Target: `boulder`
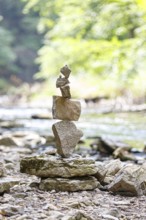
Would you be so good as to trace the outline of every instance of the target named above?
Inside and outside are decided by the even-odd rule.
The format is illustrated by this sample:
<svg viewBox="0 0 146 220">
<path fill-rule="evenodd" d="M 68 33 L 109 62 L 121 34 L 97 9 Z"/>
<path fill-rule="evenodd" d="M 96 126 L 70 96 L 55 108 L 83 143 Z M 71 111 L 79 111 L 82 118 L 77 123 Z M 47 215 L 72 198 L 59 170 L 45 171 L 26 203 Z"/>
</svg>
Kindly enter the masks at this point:
<svg viewBox="0 0 146 220">
<path fill-rule="evenodd" d="M 81 105 L 79 101 L 73 101 L 63 97 L 57 96 L 53 96 L 53 105 L 52 109 L 53 119 L 67 120 L 72 121 L 78 121 L 79 118 L 81 113 Z"/>
<path fill-rule="evenodd" d="M 55 138 L 56 145 L 58 154 L 59 154 L 63 157 L 67 157 L 71 155 L 73 152 L 76 146 L 80 139 L 83 135 L 82 131 L 78 130 L 73 122 L 67 121 L 61 121 L 54 124 L 53 124 L 52 128 Z"/>
<path fill-rule="evenodd" d="M 77 191 L 92 190 L 96 188 L 100 185 L 96 178 L 94 177 L 89 176 L 89 177 L 71 178 L 72 179 L 62 178 L 52 178 L 42 179 L 40 184 L 39 187 L 42 190 L 49 191 L 53 190 L 58 191 L 64 191 L 73 192 Z"/>
<path fill-rule="evenodd" d="M 15 185 L 19 184 L 20 180 L 16 179 L 13 177 L 4 177 L 0 178 L 0 195 L 4 193 L 9 191 L 11 187 L 13 187 Z"/>
<path fill-rule="evenodd" d="M 20 170 L 22 173 L 26 173 L 40 177 L 46 177 L 44 178 L 51 177 L 58 177 L 69 178 L 74 177 L 87 176 L 94 175 L 97 171 L 97 169 L 95 165 L 95 161 L 91 159 L 83 158 L 64 158 L 64 159 L 59 157 L 47 155 L 49 156 L 39 157 L 40 156 L 33 157 L 29 157 L 23 158 L 20 162 Z"/>
<path fill-rule="evenodd" d="M 128 164 L 123 167 L 115 176 L 113 180 L 108 186 L 108 190 L 114 193 L 116 193 L 127 196 L 133 196 L 146 195 L 146 163 L 141 166 L 132 164 Z"/>
</svg>

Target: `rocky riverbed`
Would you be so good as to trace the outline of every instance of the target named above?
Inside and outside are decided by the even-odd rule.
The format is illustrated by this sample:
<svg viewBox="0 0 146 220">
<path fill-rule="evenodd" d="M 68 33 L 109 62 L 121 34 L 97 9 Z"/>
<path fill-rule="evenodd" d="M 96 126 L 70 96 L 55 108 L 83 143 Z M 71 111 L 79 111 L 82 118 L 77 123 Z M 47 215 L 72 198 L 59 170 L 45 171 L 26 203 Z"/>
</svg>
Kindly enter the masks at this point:
<svg viewBox="0 0 146 220">
<path fill-rule="evenodd" d="M 35 220 L 39 219 L 58 220 L 102 220 L 146 220 L 146 205 L 145 164 L 146 160 L 145 157 L 144 144 L 141 146 L 141 150 L 135 151 L 131 150 L 131 146 L 126 143 L 122 142 L 122 134 L 125 135 L 136 132 L 136 128 L 131 124 L 129 131 L 124 120 L 120 131 L 117 138 L 113 137 L 113 129 L 110 136 L 105 137 L 105 117 L 102 124 L 102 118 L 98 119 L 99 130 L 97 134 L 93 123 L 86 114 L 79 124 L 85 134 L 85 136 L 78 146 L 75 153 L 81 155 L 85 158 L 89 158 L 95 161 L 97 170 L 94 176 L 99 182 L 98 187 L 91 191 L 65 192 L 67 191 L 57 192 L 55 190 L 47 191 L 41 190 L 39 186 L 40 181 L 40 177 L 20 172 L 20 162 L 23 158 L 34 157 L 38 155 L 42 157 L 55 157 L 56 151 L 53 137 L 50 130 L 53 121 L 46 117 L 48 110 L 36 110 L 31 111 L 27 108 L 25 112 L 21 109 L 13 114 L 13 109 L 7 109 L 1 113 L 0 161 L 0 219 L 4 220 L 7 219 L 21 220 L 30 219 Z M 140 131 L 136 140 L 141 137 L 140 142 L 144 143 L 144 134 L 146 130 L 141 128 L 139 123 Z M 36 119 L 31 119 L 34 113 L 41 114 L 43 113 L 42 119 L 35 116 Z M 115 123 L 112 127 L 119 128 L 116 119 L 114 118 Z M 118 183 L 124 188 L 121 194 Z M 111 118 L 107 120 L 111 130 Z M 121 152 L 117 152 L 121 146 L 123 150 L 121 158 Z M 128 194 L 130 185 L 133 194 Z M 123 182 L 119 181 L 120 177 Z M 101 132 L 103 135 L 101 139 Z M 125 124 L 125 130 L 123 128 Z M 127 133 L 124 131 L 127 129 Z M 130 184 L 128 178 L 130 178 Z"/>
</svg>

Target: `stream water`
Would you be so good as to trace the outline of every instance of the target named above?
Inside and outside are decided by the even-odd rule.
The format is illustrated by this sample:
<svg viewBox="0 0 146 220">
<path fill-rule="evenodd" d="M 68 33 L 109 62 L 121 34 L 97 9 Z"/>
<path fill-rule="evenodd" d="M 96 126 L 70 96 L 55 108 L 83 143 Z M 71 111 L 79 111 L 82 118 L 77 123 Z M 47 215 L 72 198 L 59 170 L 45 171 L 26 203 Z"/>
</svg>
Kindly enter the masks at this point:
<svg viewBox="0 0 146 220">
<path fill-rule="evenodd" d="M 83 132 L 85 138 L 89 137 L 90 138 L 101 136 L 118 140 L 124 141 L 130 145 L 135 148 L 143 149 L 146 141 L 146 112 L 140 113 L 125 113 L 97 114 L 95 109 L 88 109 L 84 108 L 81 115 L 80 119 L 76 124 Z M 21 130 L 29 130 L 38 132 L 40 134 L 52 134 L 51 127 L 55 120 L 49 119 L 32 119 L 31 116 L 35 114 L 47 114 L 52 112 L 46 108 L 22 108 L 14 107 L 12 108 L 0 108 L 0 119 L 3 123 L 3 121 L 15 122 L 16 124 L 10 128 L 2 127 L 1 129 L 1 133 L 6 132 L 12 130 L 12 131 Z"/>
</svg>

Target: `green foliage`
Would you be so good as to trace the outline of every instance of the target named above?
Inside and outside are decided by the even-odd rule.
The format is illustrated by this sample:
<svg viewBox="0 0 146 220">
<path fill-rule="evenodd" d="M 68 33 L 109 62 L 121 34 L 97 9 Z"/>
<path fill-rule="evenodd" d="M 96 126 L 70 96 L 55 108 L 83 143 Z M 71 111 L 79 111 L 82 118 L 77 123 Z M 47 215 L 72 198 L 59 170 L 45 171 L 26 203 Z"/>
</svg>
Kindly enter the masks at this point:
<svg viewBox="0 0 146 220">
<path fill-rule="evenodd" d="M 135 93 L 146 92 L 145 82 L 146 78 L 145 74 L 146 56 L 145 52 L 146 48 L 146 43 L 145 39 L 146 35 L 146 21 L 145 0 L 139 0 L 67 0 L 24 0 L 26 3 L 25 11 L 32 9 L 40 14 L 40 21 L 38 27 L 41 32 L 44 33 L 44 44 L 39 51 L 39 56 L 37 60 L 40 66 L 40 72 L 38 76 L 49 80 L 57 74 L 60 67 L 65 64 L 70 64 L 73 74 L 77 74 L 81 81 L 86 78 L 89 83 L 92 76 L 95 79 L 93 85 L 87 85 L 88 87 L 95 86 L 95 93 L 99 92 L 102 88 L 109 94 L 109 90 L 106 84 L 105 90 L 102 86 L 107 82 L 113 91 L 119 92 L 132 87 Z M 98 87 L 98 82 L 102 85 Z"/>
<path fill-rule="evenodd" d="M 24 5 L 20 0 L 15 0 L 11 1 L 7 0 L 0 0 L 0 49 L 1 47 L 0 54 L 0 75 L 4 78 L 9 81 L 13 78 L 15 79 L 17 77 L 11 77 L 12 75 L 15 76 L 15 75 L 22 80 L 27 81 L 31 81 L 34 74 L 38 69 L 38 68 L 34 61 L 37 55 L 37 51 L 40 47 L 41 43 L 41 36 L 37 34 L 37 25 L 39 17 L 37 13 L 31 12 L 29 15 L 25 16 L 22 12 Z"/>
</svg>

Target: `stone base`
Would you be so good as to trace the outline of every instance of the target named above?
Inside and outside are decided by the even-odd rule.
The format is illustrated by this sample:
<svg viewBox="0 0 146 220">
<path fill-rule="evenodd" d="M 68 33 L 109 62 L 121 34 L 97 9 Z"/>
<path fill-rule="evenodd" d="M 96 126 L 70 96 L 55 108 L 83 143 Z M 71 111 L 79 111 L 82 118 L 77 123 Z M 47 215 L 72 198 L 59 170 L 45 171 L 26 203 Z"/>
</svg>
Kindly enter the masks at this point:
<svg viewBox="0 0 146 220">
<path fill-rule="evenodd" d="M 62 178 L 52 178 L 42 179 L 40 184 L 39 187 L 40 190 L 48 191 L 55 190 L 56 192 L 61 191 L 75 192 L 76 191 L 93 190 L 98 187 L 99 187 L 100 184 L 95 177 L 88 176 L 90 177 L 74 178 L 70 179 Z"/>
<path fill-rule="evenodd" d="M 20 171 L 28 174 L 35 175 L 39 177 L 46 178 L 55 177 L 55 178 L 59 177 L 64 178 L 68 178 L 86 176 L 90 176 L 94 175 L 97 171 L 97 168 L 94 160 L 80 157 L 72 158 L 62 158 L 55 156 L 51 156 L 49 155 L 44 157 L 39 156 L 33 157 L 29 157 L 23 158 L 20 162 Z"/>
</svg>

